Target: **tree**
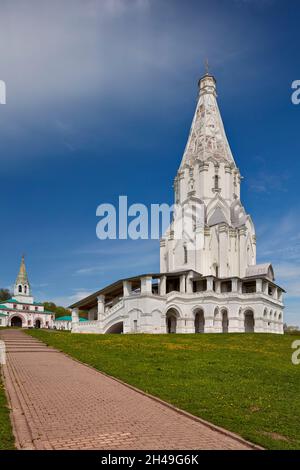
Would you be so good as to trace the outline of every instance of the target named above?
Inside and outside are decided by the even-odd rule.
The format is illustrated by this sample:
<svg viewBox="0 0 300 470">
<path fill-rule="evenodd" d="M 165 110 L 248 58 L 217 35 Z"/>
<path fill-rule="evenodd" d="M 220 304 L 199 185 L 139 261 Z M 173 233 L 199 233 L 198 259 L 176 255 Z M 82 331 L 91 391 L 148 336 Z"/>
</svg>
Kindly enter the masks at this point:
<svg viewBox="0 0 300 470">
<path fill-rule="evenodd" d="M 55 317 L 67 316 L 71 315 L 71 311 L 70 310 L 65 308 L 66 307 L 58 306 L 52 302 L 45 302 L 43 303 L 45 310 L 55 313 Z"/>
<path fill-rule="evenodd" d="M 4 288 L 0 288 L 0 301 L 2 301 L 2 302 L 7 300 L 11 298 L 12 296 L 11 291 L 10 293 L 9 289 Z"/>
</svg>

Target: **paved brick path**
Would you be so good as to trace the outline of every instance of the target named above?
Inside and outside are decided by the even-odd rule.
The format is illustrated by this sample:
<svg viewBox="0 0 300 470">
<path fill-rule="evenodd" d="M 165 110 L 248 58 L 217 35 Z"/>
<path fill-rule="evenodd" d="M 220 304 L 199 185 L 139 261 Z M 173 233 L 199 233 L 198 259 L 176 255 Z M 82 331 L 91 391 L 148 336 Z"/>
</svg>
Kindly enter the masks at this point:
<svg viewBox="0 0 300 470">
<path fill-rule="evenodd" d="M 224 433 L 177 411 L 114 380 L 76 361 L 32 338 L 19 330 L 1 330 L 0 337 L 5 341 L 7 349 L 7 364 L 4 368 L 5 381 L 12 410 L 12 417 L 18 448 L 25 449 L 192 449 L 249 449 L 251 446 L 232 435 Z"/>
</svg>

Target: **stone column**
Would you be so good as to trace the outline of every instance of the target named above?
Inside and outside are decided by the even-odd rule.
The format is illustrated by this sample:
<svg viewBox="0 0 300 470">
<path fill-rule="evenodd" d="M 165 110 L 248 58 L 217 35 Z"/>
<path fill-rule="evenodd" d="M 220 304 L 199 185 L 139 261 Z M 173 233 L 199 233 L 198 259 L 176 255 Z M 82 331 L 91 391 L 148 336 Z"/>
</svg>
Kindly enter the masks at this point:
<svg viewBox="0 0 300 470">
<path fill-rule="evenodd" d="M 193 293 L 193 273 L 191 272 L 187 275 L 186 280 L 186 293 L 190 294 Z"/>
<path fill-rule="evenodd" d="M 99 295 L 97 298 L 97 320 L 100 321 L 104 318 L 103 317 L 105 310 L 105 296 L 103 295 Z"/>
<path fill-rule="evenodd" d="M 256 279 L 256 291 L 257 293 L 261 293 L 262 291 L 262 279 Z"/>
<path fill-rule="evenodd" d="M 185 293 L 186 291 L 186 278 L 185 274 L 184 274 L 180 276 L 180 293 Z"/>
<path fill-rule="evenodd" d="M 232 292 L 237 293 L 239 292 L 239 282 L 237 278 L 234 278 L 231 280 L 232 284 Z"/>
<path fill-rule="evenodd" d="M 167 277 L 165 275 L 160 278 L 159 290 L 159 294 L 162 296 L 166 295 L 166 281 Z"/>
<path fill-rule="evenodd" d="M 207 277 L 207 291 L 213 291 L 213 281 L 214 281 L 213 277 Z"/>
<path fill-rule="evenodd" d="M 123 296 L 126 297 L 130 296 L 132 289 L 132 283 L 129 281 L 123 281 Z"/>
<path fill-rule="evenodd" d="M 231 200 L 233 191 L 232 190 L 232 170 L 230 166 L 226 164 L 225 167 L 225 198 Z"/>
<path fill-rule="evenodd" d="M 152 294 L 152 276 L 146 276 L 141 278 L 141 294 Z"/>
<path fill-rule="evenodd" d="M 246 226 L 244 226 L 239 229 L 240 254 L 239 252 L 240 259 L 239 266 L 239 275 L 241 278 L 245 277 L 246 271 L 247 250 L 246 245 L 246 239 L 247 231 Z"/>
<path fill-rule="evenodd" d="M 77 308 L 73 308 L 72 311 L 72 324 L 79 323 L 79 309 Z"/>
<path fill-rule="evenodd" d="M 212 304 L 208 304 L 205 308 L 204 314 L 205 318 L 204 331 L 206 333 L 213 333 L 217 331 L 215 331 L 214 320 L 214 307 L 216 307 Z"/>
</svg>

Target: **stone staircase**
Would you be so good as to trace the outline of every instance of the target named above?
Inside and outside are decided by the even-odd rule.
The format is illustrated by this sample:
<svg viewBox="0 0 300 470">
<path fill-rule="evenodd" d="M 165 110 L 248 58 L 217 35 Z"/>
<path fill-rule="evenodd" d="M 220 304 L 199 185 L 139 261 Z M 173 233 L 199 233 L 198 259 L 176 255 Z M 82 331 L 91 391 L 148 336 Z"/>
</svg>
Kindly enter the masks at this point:
<svg viewBox="0 0 300 470">
<path fill-rule="evenodd" d="M 0 339 L 5 342 L 6 350 L 6 354 L 13 353 L 17 353 L 34 352 L 38 353 L 49 352 L 57 352 L 57 350 L 48 347 L 42 342 L 28 335 L 28 336 L 23 334 L 22 330 L 12 329 L 0 330 Z"/>
</svg>

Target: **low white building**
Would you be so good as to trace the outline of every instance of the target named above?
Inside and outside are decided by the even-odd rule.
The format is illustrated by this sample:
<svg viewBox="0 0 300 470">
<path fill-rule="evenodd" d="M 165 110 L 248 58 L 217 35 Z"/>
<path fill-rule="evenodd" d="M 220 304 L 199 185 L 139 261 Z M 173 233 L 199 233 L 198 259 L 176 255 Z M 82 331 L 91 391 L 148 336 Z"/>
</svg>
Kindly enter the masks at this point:
<svg viewBox="0 0 300 470">
<path fill-rule="evenodd" d="M 9 326 L 29 328 L 35 327 L 36 328 L 52 328 L 53 325 L 54 313 L 45 310 L 43 304 L 35 302 L 34 298 L 31 294 L 31 289 L 26 270 L 25 262 L 23 255 L 20 268 L 14 287 L 14 297 L 0 303 L 0 326 Z"/>
<path fill-rule="evenodd" d="M 54 320 L 53 324 L 53 328 L 57 330 L 62 330 L 71 331 L 72 327 L 72 317 L 71 315 L 67 315 L 65 316 L 59 317 Z M 88 321 L 84 318 L 80 317 L 78 321 L 83 322 Z"/>
<path fill-rule="evenodd" d="M 182 212 L 176 213 L 172 223 L 160 242 L 160 273 L 137 276 L 119 281 L 72 305 L 72 331 L 82 333 L 110 333 L 115 332 L 138 333 L 253 332 L 283 333 L 283 289 L 275 283 L 273 268 L 270 263 L 256 265 L 256 245 L 255 228 L 252 220 L 243 207 L 240 197 L 241 176 L 229 146 L 216 99 L 216 81 L 208 72 L 199 82 L 199 96 L 189 136 L 182 160 L 174 182 L 176 204 L 185 212 L 192 214 L 192 230 L 180 239 L 175 236 Z M 79 309 L 88 311 L 89 322 L 80 323 L 78 314 Z"/>
</svg>

